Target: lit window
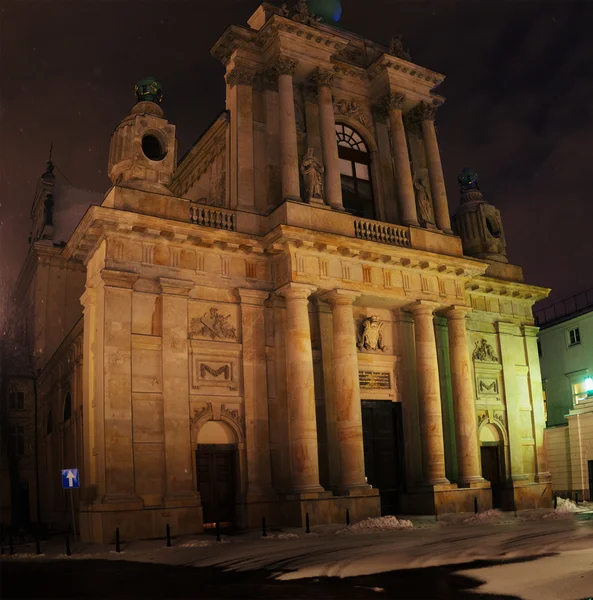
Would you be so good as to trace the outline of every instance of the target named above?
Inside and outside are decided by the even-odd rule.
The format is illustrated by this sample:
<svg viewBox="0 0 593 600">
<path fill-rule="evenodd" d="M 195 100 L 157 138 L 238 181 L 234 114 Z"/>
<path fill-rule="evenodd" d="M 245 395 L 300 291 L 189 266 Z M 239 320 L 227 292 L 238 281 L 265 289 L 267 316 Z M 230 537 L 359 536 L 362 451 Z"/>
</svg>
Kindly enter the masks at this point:
<svg viewBox="0 0 593 600">
<path fill-rule="evenodd" d="M 346 211 L 355 216 L 371 219 L 375 219 L 375 210 L 374 197 L 371 180 L 371 159 L 367 146 L 361 136 L 351 128 L 342 124 L 336 124 L 336 132 L 339 156 L 343 204 Z"/>
<path fill-rule="evenodd" d="M 11 391 L 9 394 L 9 409 L 14 410 L 24 410 L 24 392 L 20 391 Z"/>
<path fill-rule="evenodd" d="M 593 377 L 587 377 L 581 381 L 573 384 L 573 391 L 574 403 L 576 404 L 585 400 L 593 398 Z"/>
<path fill-rule="evenodd" d="M 579 327 L 568 331 L 568 336 L 569 346 L 573 346 L 579 344 L 580 344 L 581 340 Z"/>
</svg>

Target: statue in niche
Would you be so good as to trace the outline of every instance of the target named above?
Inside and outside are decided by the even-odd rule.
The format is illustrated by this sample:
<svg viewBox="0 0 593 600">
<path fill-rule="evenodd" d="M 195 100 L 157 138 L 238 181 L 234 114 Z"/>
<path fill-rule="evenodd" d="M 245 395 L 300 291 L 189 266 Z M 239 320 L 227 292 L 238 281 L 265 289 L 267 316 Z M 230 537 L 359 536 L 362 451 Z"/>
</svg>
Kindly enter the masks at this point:
<svg viewBox="0 0 593 600">
<path fill-rule="evenodd" d="M 415 195 L 418 211 L 418 215 L 423 226 L 435 225 L 435 218 L 432 203 L 429 195 L 426 175 L 421 170 L 419 173 L 415 172 L 413 174 L 413 183 L 415 191 Z"/>
<path fill-rule="evenodd" d="M 375 351 L 379 350 L 384 352 L 387 349 L 383 342 L 383 328 L 384 324 L 380 322 L 378 316 L 371 316 L 363 321 L 363 329 L 360 342 L 358 345 L 359 350 Z"/>
<path fill-rule="evenodd" d="M 402 40 L 402 36 L 403 35 L 399 34 L 391 39 L 389 53 L 393 56 L 407 61 L 411 61 L 411 56 L 408 48 L 407 52 L 404 48 Z"/>
<path fill-rule="evenodd" d="M 306 198 L 310 201 L 323 200 L 323 176 L 325 169 L 322 163 L 315 157 L 313 148 L 309 148 L 302 160 L 300 170 L 303 176 L 305 186 Z"/>
<path fill-rule="evenodd" d="M 498 362 L 498 358 L 495 353 L 493 347 L 484 339 L 475 342 L 475 348 L 472 356 L 474 360 L 486 362 Z"/>
</svg>

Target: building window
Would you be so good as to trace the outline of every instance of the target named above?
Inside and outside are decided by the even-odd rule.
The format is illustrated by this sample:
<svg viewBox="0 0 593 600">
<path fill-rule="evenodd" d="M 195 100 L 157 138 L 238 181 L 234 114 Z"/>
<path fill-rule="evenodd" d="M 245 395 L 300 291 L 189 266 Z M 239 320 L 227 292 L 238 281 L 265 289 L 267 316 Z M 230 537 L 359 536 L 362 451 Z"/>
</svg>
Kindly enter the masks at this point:
<svg viewBox="0 0 593 600">
<path fill-rule="evenodd" d="M 589 399 L 593 399 L 593 377 L 587 377 L 582 380 L 576 383 L 572 383 L 573 393 L 573 399 L 575 405 L 579 403 Z"/>
<path fill-rule="evenodd" d="M 24 427 L 22 426 L 13 426 L 9 428 L 9 433 L 8 440 L 9 446 L 14 455 L 20 457 L 24 456 L 25 452 Z"/>
<path fill-rule="evenodd" d="M 9 394 L 9 409 L 14 410 L 24 410 L 24 402 L 25 396 L 24 392 L 20 391 L 11 391 Z"/>
<path fill-rule="evenodd" d="M 69 391 L 66 395 L 64 403 L 63 418 L 63 422 L 67 421 L 71 418 L 72 410 L 71 394 Z"/>
<path fill-rule="evenodd" d="M 581 341 L 580 332 L 579 328 L 575 328 L 568 331 L 568 340 L 569 346 L 579 345 Z"/>
<path fill-rule="evenodd" d="M 52 433 L 53 429 L 52 411 L 50 410 L 47 417 L 46 431 L 46 435 L 50 435 Z"/>
<path fill-rule="evenodd" d="M 336 124 L 336 132 L 338 145 L 343 204 L 346 211 L 356 216 L 371 219 L 376 219 L 374 197 L 371 180 L 371 160 L 366 143 L 356 131 L 344 124 Z"/>
</svg>

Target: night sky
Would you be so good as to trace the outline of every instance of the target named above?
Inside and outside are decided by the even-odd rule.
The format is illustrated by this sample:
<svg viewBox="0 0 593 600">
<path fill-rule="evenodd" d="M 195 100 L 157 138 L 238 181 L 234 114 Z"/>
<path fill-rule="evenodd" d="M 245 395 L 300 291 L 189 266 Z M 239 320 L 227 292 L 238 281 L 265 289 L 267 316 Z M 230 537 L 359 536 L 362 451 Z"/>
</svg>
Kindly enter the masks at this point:
<svg viewBox="0 0 593 600">
<path fill-rule="evenodd" d="M 436 118 L 451 210 L 455 211 L 459 200 L 457 174 L 466 165 L 478 171 L 484 196 L 501 210 L 510 261 L 524 267 L 527 282 L 555 289 L 551 299 L 558 300 L 593 286 L 593 1 L 480 0 L 452 1 L 343 0 L 341 27 L 387 44 L 392 36 L 401 32 L 415 62 L 448 76 L 436 91 L 448 99 Z M 2 271 L 16 275 L 26 251 L 30 227 L 29 212 L 37 181 L 44 169 L 51 139 L 54 143 L 54 162 L 72 185 L 102 192 L 109 188 L 106 167 L 111 132 L 134 104 L 133 83 L 150 74 L 164 84 L 164 114 L 177 128 L 181 157 L 224 107 L 224 68 L 208 51 L 229 24 L 243 24 L 259 4 L 257 0 L 0 0 L 0 262 Z"/>
</svg>

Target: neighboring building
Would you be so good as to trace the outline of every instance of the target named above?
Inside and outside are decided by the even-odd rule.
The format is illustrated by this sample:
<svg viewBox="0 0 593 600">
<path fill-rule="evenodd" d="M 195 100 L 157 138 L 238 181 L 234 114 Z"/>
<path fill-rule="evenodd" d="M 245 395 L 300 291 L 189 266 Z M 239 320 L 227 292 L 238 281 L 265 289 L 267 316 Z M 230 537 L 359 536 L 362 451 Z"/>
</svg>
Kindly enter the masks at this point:
<svg viewBox="0 0 593 600">
<path fill-rule="evenodd" d="M 547 414 L 546 444 L 554 492 L 562 495 L 578 493 L 580 498 L 590 499 L 593 486 L 593 288 L 571 298 L 536 312 L 536 323 L 541 326 L 538 341 Z"/>
<path fill-rule="evenodd" d="M 43 513 L 66 523 L 69 517 L 59 479 L 60 468 L 79 467 L 82 488 L 73 494 L 83 540 L 112 541 L 117 526 L 126 539 L 162 536 L 167 522 L 175 534 L 200 531 L 204 523 L 230 522 L 242 527 L 259 527 L 263 516 L 273 525 L 302 525 L 307 512 L 312 523 L 343 522 L 347 508 L 353 520 L 381 514 L 473 511 L 474 503 L 517 510 L 551 505 L 550 479 L 543 446 L 544 410 L 532 305 L 550 291 L 523 283 L 522 268 L 508 264 L 500 213 L 481 196 L 474 171 L 463 171 L 461 204 L 451 225 L 434 123 L 435 111 L 444 100 L 432 91 L 444 77 L 412 63 L 397 37 L 388 48 L 313 18 L 303 0 L 290 10 L 263 3 L 245 26 L 230 26 L 211 51 L 226 67 L 226 109 L 178 164 L 174 126 L 163 118 L 161 86 L 151 78 L 137 84 L 137 102 L 112 135 L 108 171 L 113 183 L 101 205 L 90 207 L 62 249 L 33 243 L 28 289 L 38 290 L 33 303 L 45 307 L 36 327 L 42 425 Z"/>
</svg>

